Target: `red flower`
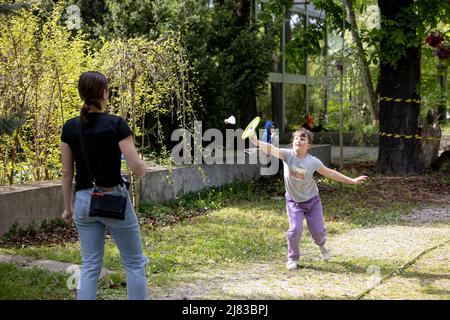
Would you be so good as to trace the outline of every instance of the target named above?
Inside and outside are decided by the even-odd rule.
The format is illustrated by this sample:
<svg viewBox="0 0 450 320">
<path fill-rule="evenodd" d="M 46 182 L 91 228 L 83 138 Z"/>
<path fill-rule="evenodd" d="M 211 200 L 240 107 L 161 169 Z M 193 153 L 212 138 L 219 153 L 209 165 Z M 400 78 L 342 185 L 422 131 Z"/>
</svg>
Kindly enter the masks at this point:
<svg viewBox="0 0 450 320">
<path fill-rule="evenodd" d="M 450 44 L 447 42 L 443 42 L 439 44 L 435 50 L 433 50 L 433 55 L 437 56 L 440 59 L 446 59 L 450 58 Z"/>
<path fill-rule="evenodd" d="M 444 38 L 441 32 L 437 31 L 436 32 L 428 34 L 428 35 L 426 38 L 426 42 L 432 47 L 436 47 L 442 42 Z"/>
</svg>

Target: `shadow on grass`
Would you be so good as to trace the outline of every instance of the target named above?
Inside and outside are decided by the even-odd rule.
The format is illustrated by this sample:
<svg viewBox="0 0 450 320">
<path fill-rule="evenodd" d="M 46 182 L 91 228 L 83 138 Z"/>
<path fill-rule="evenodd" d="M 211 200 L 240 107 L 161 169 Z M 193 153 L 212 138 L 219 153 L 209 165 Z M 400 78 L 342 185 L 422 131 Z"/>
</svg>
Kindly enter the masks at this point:
<svg viewBox="0 0 450 320">
<path fill-rule="evenodd" d="M 290 301 L 301 300 L 348 300 L 349 297 L 340 297 L 323 295 L 317 296 L 319 295 L 305 295 L 301 294 L 296 297 L 294 296 L 290 296 L 286 297 L 286 296 L 263 294 L 253 295 L 231 295 L 226 299 L 239 300 L 285 300 L 286 302 Z"/>
<path fill-rule="evenodd" d="M 450 279 L 450 274 L 446 273 L 440 274 L 430 273 L 411 271 L 403 270 L 400 274 L 401 277 L 406 278 L 416 278 L 420 280 L 433 280 L 433 281 L 442 279 L 446 280 Z"/>
<path fill-rule="evenodd" d="M 446 297 L 443 299 L 448 300 L 450 297 L 450 290 L 439 289 L 433 288 L 423 288 L 422 291 L 427 294 L 438 296 L 441 297 L 439 298 Z"/>
</svg>

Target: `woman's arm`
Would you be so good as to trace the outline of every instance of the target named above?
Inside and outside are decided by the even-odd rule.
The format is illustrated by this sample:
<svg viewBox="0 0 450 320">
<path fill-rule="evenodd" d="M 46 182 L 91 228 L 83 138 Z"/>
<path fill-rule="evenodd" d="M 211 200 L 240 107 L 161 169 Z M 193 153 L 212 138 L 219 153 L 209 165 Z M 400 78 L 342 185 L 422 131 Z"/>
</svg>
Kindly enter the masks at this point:
<svg viewBox="0 0 450 320">
<path fill-rule="evenodd" d="M 73 194 L 72 186 L 74 171 L 74 163 L 72 151 L 70 147 L 67 143 L 63 142 L 61 144 L 61 151 L 62 173 L 62 188 L 64 203 L 64 211 L 62 217 L 65 223 L 70 224 L 72 221 L 73 208 L 72 205 L 72 192 Z"/>
<path fill-rule="evenodd" d="M 369 177 L 365 176 L 360 176 L 356 178 L 350 178 L 335 170 L 322 166 L 317 172 L 324 176 L 336 181 L 345 183 L 350 184 L 359 184 L 364 182 Z"/>
<path fill-rule="evenodd" d="M 252 134 L 249 138 L 249 140 L 259 148 L 265 153 L 269 155 L 271 155 L 283 160 L 284 154 L 284 152 L 280 149 L 271 144 L 258 140 L 255 134 Z"/>
<path fill-rule="evenodd" d="M 134 174 L 139 177 L 144 177 L 147 167 L 144 161 L 140 159 L 136 149 L 132 134 L 119 142 L 119 147 L 133 173 Z"/>
</svg>

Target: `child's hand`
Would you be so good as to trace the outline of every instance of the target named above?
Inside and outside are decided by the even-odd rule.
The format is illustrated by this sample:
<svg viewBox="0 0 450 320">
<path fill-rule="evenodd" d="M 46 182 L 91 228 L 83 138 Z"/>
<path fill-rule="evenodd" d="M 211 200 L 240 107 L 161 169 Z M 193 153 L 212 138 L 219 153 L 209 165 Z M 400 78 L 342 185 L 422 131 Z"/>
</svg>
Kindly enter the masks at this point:
<svg viewBox="0 0 450 320">
<path fill-rule="evenodd" d="M 352 179 L 354 185 L 355 184 L 360 184 L 367 180 L 368 178 L 368 176 L 363 175 L 365 176 L 360 176 L 356 178 Z"/>
</svg>

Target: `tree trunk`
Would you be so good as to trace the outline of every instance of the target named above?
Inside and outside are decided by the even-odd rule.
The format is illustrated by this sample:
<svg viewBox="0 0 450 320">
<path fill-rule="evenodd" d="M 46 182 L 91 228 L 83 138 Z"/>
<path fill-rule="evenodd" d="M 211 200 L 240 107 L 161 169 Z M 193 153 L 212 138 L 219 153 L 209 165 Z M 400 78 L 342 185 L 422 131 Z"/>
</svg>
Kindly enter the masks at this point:
<svg viewBox="0 0 450 320">
<path fill-rule="evenodd" d="M 343 137 L 344 123 L 343 125 L 344 119 L 344 110 L 343 106 L 344 104 L 343 97 L 344 91 L 343 93 L 344 77 L 344 67 L 343 62 L 340 62 L 338 66 L 339 66 L 339 105 L 340 107 L 339 120 L 339 169 L 342 170 L 343 166 Z M 344 40 L 344 32 L 343 34 L 343 42 Z"/>
<path fill-rule="evenodd" d="M 283 88 L 283 83 L 275 83 L 271 82 L 271 103 L 272 119 L 279 128 L 284 120 L 281 115 Z M 273 54 L 274 66 L 273 72 L 282 73 L 282 67 L 283 59 L 280 58 L 283 53 L 282 42 L 282 38 L 280 35 L 280 57 L 277 57 L 276 53 Z M 285 38 L 286 36 L 285 43 L 286 45 L 289 42 L 292 36 L 290 25 L 290 16 L 291 12 L 287 11 L 285 17 Z M 287 68 L 287 61 L 285 61 L 285 71 Z M 280 30 L 280 34 L 282 33 Z"/>
<path fill-rule="evenodd" d="M 271 113 L 270 117 L 275 123 L 279 127 L 280 123 L 281 125 L 280 118 L 280 112 L 279 107 L 281 104 L 281 99 L 282 89 L 281 84 L 272 82 L 270 83 L 271 89 Z M 268 22 L 264 24 L 265 33 L 267 41 L 271 42 L 275 38 L 275 34 L 274 27 L 272 22 Z M 272 68 L 272 72 L 280 72 L 280 64 L 278 56 L 276 52 L 272 52 L 272 62 L 273 60 Z M 265 3 L 261 3 L 262 10 L 264 10 Z"/>
<path fill-rule="evenodd" d="M 272 119 L 278 127 L 281 125 L 281 113 L 280 111 L 282 103 L 282 85 L 281 83 L 277 83 L 271 82 L 271 113 Z M 278 69 L 274 69 L 274 72 L 279 72 Z"/>
<path fill-rule="evenodd" d="M 385 46 L 386 41 L 381 41 L 380 50 L 381 54 L 379 82 L 380 96 L 407 99 L 420 99 L 416 89 L 419 84 L 420 78 L 420 47 L 407 47 L 405 54 L 393 65 L 383 57 L 384 53 L 388 54 L 388 50 Z M 402 175 L 411 174 L 419 174 L 421 170 L 420 161 L 420 143 L 418 139 L 401 137 L 386 136 L 380 135 L 379 152 L 377 164 L 377 171 L 381 173 Z M 418 134 L 420 105 L 415 103 L 380 101 L 380 133 L 390 134 L 413 135 Z M 396 30 L 389 30 L 382 20 L 391 18 L 413 3 L 413 0 L 379 0 L 378 3 L 381 11 L 382 27 L 389 33 Z M 404 33 L 412 32 L 404 26 Z"/>
<path fill-rule="evenodd" d="M 241 96 L 238 102 L 238 107 L 241 112 L 240 121 L 244 128 L 248 125 L 253 118 L 256 117 L 257 113 L 256 94 L 253 89 L 253 92 L 247 92 L 247 96 Z"/>
<path fill-rule="evenodd" d="M 359 36 L 353 7 L 352 0 L 344 0 L 347 18 L 351 25 L 351 32 L 353 40 L 356 44 L 357 52 L 358 59 L 360 60 L 361 69 L 361 73 L 365 90 L 368 97 L 369 107 L 370 107 L 372 120 L 374 122 L 379 120 L 379 108 L 373 85 L 369 68 L 368 62 L 365 55 L 363 47 L 362 42 Z"/>
<path fill-rule="evenodd" d="M 323 118 L 328 112 L 328 101 L 329 89 L 329 85 L 328 81 L 327 81 L 324 87 L 323 103 L 322 112 Z M 325 26 L 324 31 L 324 42 L 325 44 L 323 48 L 323 58 L 326 58 L 328 55 L 328 34 L 327 36 L 328 30 L 327 32 L 328 28 L 329 27 Z M 324 75 L 325 79 L 329 79 L 329 72 L 328 67 L 325 67 L 325 73 Z M 322 121 L 326 120 L 324 119 L 324 117 Z M 322 124 L 325 125 L 325 122 Z"/>
<path fill-rule="evenodd" d="M 241 112 L 240 117 L 240 121 L 241 125 L 246 126 L 257 114 L 256 93 L 253 89 L 252 92 L 248 92 L 244 95 L 239 98 L 237 102 L 237 107 Z M 236 9 L 237 23 L 240 28 L 240 32 L 246 32 L 250 24 L 252 17 L 251 13 L 252 3 L 253 0 L 236 0 Z"/>
<path fill-rule="evenodd" d="M 236 10 L 237 22 L 239 26 L 243 27 L 247 27 L 250 21 L 251 15 L 252 0 L 236 0 Z"/>
<path fill-rule="evenodd" d="M 438 106 L 438 110 L 439 120 L 440 123 L 444 123 L 446 122 L 447 114 L 446 102 L 447 90 L 447 78 L 448 66 L 441 63 L 440 62 L 437 66 L 437 78 L 440 90 L 440 102 Z"/>
<path fill-rule="evenodd" d="M 426 169 L 433 167 L 432 166 L 438 159 L 441 142 L 442 141 L 438 139 L 442 137 L 442 132 L 439 123 L 445 123 L 446 115 L 446 111 L 447 71 L 447 66 L 439 63 L 437 66 L 437 79 L 440 90 L 440 102 L 437 107 L 437 110 L 430 111 L 421 129 L 421 136 L 434 137 L 437 139 L 421 139 L 421 166 Z"/>
<path fill-rule="evenodd" d="M 435 125 L 425 122 L 420 132 L 421 136 L 432 137 L 438 138 L 433 140 L 425 139 L 421 140 L 421 164 L 424 169 L 428 169 L 432 167 L 432 164 L 434 164 L 438 158 L 439 154 L 440 144 L 440 140 L 438 140 L 441 136 L 441 130 L 438 124 Z"/>
</svg>

